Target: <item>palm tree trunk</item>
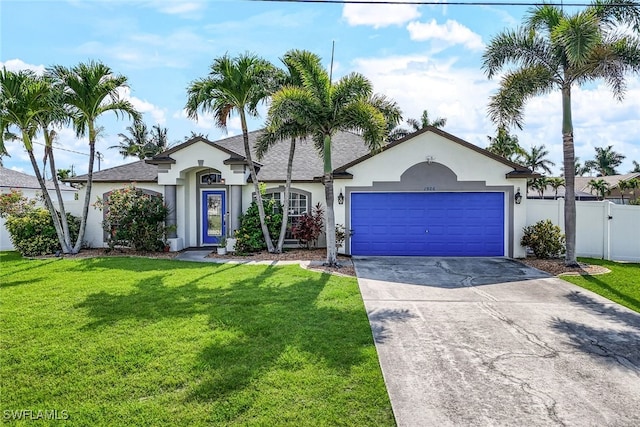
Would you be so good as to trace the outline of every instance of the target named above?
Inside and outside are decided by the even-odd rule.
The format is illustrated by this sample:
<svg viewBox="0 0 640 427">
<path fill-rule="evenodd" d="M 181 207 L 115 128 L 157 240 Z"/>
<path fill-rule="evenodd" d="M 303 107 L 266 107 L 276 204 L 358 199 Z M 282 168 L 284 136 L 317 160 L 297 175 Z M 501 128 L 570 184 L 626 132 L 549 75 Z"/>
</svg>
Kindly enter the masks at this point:
<svg viewBox="0 0 640 427">
<path fill-rule="evenodd" d="M 262 196 L 260 189 L 254 164 L 252 158 L 249 142 L 248 131 L 244 109 L 240 109 L 240 114 L 245 154 L 249 167 L 251 179 L 252 179 L 256 196 L 256 201 L 258 209 L 262 232 L 266 243 L 268 252 L 273 253 L 275 250 L 273 244 L 265 219 L 265 214 Z"/>
<path fill-rule="evenodd" d="M 91 197 L 93 178 L 93 170 L 95 155 L 95 145 L 96 133 L 93 121 L 89 121 L 88 125 L 89 129 L 89 146 L 90 150 L 89 157 L 89 161 L 87 177 L 87 182 L 85 192 L 85 198 L 82 212 L 80 228 L 76 242 L 72 252 L 74 254 L 79 252 L 81 248 L 85 233 L 89 208 Z"/>
<path fill-rule="evenodd" d="M 576 212 L 575 189 L 575 158 L 572 119 L 571 104 L 571 86 L 568 84 L 562 88 L 562 101 L 563 123 L 562 129 L 563 139 L 563 155 L 565 178 L 565 199 L 564 210 L 566 249 L 565 266 L 578 266 L 575 250 L 576 248 Z"/>
<path fill-rule="evenodd" d="M 283 246 L 287 229 L 288 224 L 289 202 L 289 197 L 291 184 L 292 170 L 293 163 L 295 151 L 296 141 L 294 137 L 291 140 L 289 158 L 288 158 L 286 182 L 285 187 L 284 193 L 283 210 L 283 215 L 279 239 L 277 244 L 276 253 L 281 253 L 283 250 Z"/>
<path fill-rule="evenodd" d="M 327 254 L 326 265 L 331 266 L 337 266 L 337 254 L 335 230 L 335 216 L 333 204 L 334 198 L 334 190 L 331 160 L 331 139 L 330 135 L 325 135 L 324 140 L 323 154 L 324 164 L 324 181 L 325 191 L 326 213 L 326 234 Z"/>
<path fill-rule="evenodd" d="M 60 219 L 62 227 L 63 241 L 61 245 L 63 253 L 67 254 L 71 252 L 72 247 L 71 238 L 69 230 L 65 207 L 56 173 L 55 162 L 52 149 L 48 148 L 48 153 L 50 168 L 52 175 L 52 180 L 54 184 L 57 198 L 60 215 Z"/>
<path fill-rule="evenodd" d="M 46 184 L 44 179 L 37 164 L 37 161 L 34 155 L 30 138 L 23 131 L 23 141 L 31 162 L 35 174 L 40 186 L 45 204 L 50 213 L 56 233 L 62 249 L 64 250 L 64 237 L 62 227 L 59 218 L 46 187 Z"/>
</svg>

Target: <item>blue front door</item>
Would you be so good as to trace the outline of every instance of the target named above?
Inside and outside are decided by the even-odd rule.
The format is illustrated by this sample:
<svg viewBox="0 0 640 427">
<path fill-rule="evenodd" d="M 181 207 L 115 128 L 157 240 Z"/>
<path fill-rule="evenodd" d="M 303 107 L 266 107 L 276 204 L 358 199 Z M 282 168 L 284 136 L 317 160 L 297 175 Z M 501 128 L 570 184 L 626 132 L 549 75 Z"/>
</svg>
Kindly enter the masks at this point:
<svg viewBox="0 0 640 427">
<path fill-rule="evenodd" d="M 504 256 L 504 194 L 498 192 L 412 193 L 407 191 L 396 193 L 351 193 L 351 254 L 356 255 L 412 255 L 435 256 Z"/>
<path fill-rule="evenodd" d="M 203 191 L 202 196 L 202 240 L 203 244 L 217 244 L 222 237 L 225 236 L 225 215 L 226 211 L 225 200 L 225 191 Z"/>
</svg>

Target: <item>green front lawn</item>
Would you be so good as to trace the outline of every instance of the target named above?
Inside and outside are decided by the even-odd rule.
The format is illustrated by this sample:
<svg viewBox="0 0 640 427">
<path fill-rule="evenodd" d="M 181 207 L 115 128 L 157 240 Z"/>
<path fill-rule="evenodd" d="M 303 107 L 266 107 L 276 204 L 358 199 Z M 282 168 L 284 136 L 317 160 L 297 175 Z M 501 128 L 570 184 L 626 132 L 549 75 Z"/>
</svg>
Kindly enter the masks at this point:
<svg viewBox="0 0 640 427">
<path fill-rule="evenodd" d="M 621 263 L 602 260 L 598 259 L 585 258 L 579 260 L 586 263 L 603 266 L 611 270 L 611 273 L 601 275 L 589 276 L 560 276 L 565 280 L 599 294 L 609 299 L 625 306 L 640 313 L 640 264 L 634 263 Z"/>
<path fill-rule="evenodd" d="M 65 411 L 70 417 L 69 425 L 179 425 L 183 426 L 214 425 L 394 425 L 394 420 L 378 362 L 371 331 L 355 279 L 310 272 L 295 266 L 279 267 L 205 264 L 135 258 L 116 258 L 23 260 L 15 253 L 0 253 L 0 410 L 4 411 Z"/>
</svg>

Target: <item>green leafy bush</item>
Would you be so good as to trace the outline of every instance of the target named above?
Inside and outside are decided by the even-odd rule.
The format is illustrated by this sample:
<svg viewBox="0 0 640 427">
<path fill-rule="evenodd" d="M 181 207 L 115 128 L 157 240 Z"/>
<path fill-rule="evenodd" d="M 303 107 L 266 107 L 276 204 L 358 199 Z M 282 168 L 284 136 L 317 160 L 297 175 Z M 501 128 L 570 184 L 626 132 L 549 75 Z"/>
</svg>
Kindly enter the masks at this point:
<svg viewBox="0 0 640 427">
<path fill-rule="evenodd" d="M 240 226 L 235 233 L 236 242 L 235 247 L 236 252 L 240 254 L 247 253 L 258 252 L 266 248 L 266 243 L 261 228 L 257 203 L 254 200 L 250 206 L 240 219 Z M 272 199 L 267 200 L 263 200 L 263 204 L 266 216 L 265 219 L 269 233 L 272 239 L 277 239 L 279 235 L 282 218 L 282 214 L 273 212 L 282 212 L 282 206 L 276 206 L 277 202 Z"/>
<path fill-rule="evenodd" d="M 54 227 L 52 218 L 48 210 L 43 208 L 33 208 L 31 207 L 19 214 L 8 215 L 5 225 L 9 233 L 14 247 L 19 252 L 24 256 L 36 256 L 55 253 L 56 252 L 62 250 Z M 72 215 L 67 214 L 69 229 L 72 241 L 77 239 L 80 226 L 80 220 Z"/>
<path fill-rule="evenodd" d="M 106 201 L 98 200 L 95 207 L 106 210 L 103 228 L 108 235 L 107 241 L 111 249 L 117 246 L 129 247 L 135 250 L 144 251 L 155 251 L 162 250 L 165 246 L 167 230 L 164 224 L 169 209 L 164 205 L 162 196 L 147 193 L 143 190 L 132 185 L 121 189 L 112 191 Z"/>
<path fill-rule="evenodd" d="M 545 259 L 559 256 L 565 252 L 565 237 L 562 233 L 560 228 L 549 220 L 542 220 L 531 226 L 524 227 L 524 234 L 521 240 L 521 246 L 530 247 L 536 257 L 541 259 Z"/>
</svg>

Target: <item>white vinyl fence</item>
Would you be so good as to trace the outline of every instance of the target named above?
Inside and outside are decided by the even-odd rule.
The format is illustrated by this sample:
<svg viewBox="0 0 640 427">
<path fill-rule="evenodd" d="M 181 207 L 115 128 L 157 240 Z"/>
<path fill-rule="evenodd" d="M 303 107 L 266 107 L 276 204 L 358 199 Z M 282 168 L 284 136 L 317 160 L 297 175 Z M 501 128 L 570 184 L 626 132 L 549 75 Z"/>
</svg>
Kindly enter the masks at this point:
<svg viewBox="0 0 640 427">
<path fill-rule="evenodd" d="M 610 260 L 640 262 L 640 206 L 619 205 L 606 201 L 599 202 L 591 201 L 576 201 L 576 256 L 599 258 Z M 528 199 L 527 204 L 527 225 L 532 225 L 541 220 L 549 219 L 564 231 L 564 200 L 542 200 Z"/>
</svg>

